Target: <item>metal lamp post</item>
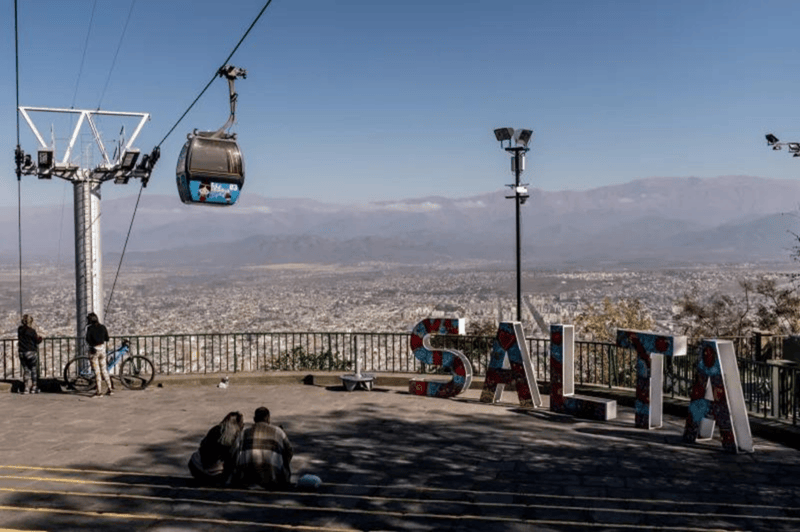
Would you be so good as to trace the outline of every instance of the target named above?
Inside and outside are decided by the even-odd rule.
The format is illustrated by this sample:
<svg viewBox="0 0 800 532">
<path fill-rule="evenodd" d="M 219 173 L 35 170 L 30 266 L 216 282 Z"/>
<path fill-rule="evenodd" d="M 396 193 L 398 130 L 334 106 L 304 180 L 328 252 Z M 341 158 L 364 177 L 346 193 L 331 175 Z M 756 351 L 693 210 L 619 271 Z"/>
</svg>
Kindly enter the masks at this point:
<svg viewBox="0 0 800 532">
<path fill-rule="evenodd" d="M 529 150 L 528 146 L 533 136 L 533 132 L 527 129 L 499 128 L 494 131 L 496 138 L 501 144 L 505 151 L 511 154 L 511 168 L 515 178 L 515 183 L 506 185 L 512 189 L 513 194 L 505 197 L 515 200 L 516 222 L 516 320 L 521 322 L 521 229 L 520 206 L 526 202 L 529 196 L 526 183 L 520 183 L 520 177 L 525 168 L 525 155 Z M 504 146 L 504 141 L 508 141 L 508 146 Z M 513 139 L 515 146 L 511 145 Z"/>
</svg>

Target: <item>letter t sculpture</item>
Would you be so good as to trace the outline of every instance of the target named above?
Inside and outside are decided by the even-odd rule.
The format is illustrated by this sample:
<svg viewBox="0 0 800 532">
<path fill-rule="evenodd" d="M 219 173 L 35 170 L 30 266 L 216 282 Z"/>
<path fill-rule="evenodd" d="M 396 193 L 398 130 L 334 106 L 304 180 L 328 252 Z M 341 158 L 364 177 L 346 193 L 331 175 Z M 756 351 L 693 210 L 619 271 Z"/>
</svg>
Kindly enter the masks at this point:
<svg viewBox="0 0 800 532">
<path fill-rule="evenodd" d="M 636 373 L 635 427 L 649 429 L 662 427 L 663 395 L 663 356 L 669 356 L 673 357 L 686 355 L 687 347 L 687 340 L 685 336 L 669 336 L 648 332 L 617 329 L 617 347 L 632 348 L 637 352 Z"/>
</svg>

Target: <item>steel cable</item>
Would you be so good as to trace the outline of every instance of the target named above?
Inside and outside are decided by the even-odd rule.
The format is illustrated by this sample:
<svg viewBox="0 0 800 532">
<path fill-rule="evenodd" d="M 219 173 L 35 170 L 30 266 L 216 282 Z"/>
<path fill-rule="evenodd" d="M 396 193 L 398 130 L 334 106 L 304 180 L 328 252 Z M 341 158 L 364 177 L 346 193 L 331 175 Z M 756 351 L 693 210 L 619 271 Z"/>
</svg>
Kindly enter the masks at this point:
<svg viewBox="0 0 800 532">
<path fill-rule="evenodd" d="M 117 47 L 105 84 L 98 103 L 97 110 L 101 108 L 103 99 L 116 63 L 119 52 L 126 33 L 126 32 L 136 0 L 132 0 L 124 26 Z"/>
<path fill-rule="evenodd" d="M 20 316 L 23 316 L 23 294 L 22 261 L 22 234 L 21 211 L 21 178 L 20 141 L 19 97 L 19 61 L 18 16 L 18 7 L 17 0 L 14 0 L 14 7 L 15 49 L 16 94 L 16 138 L 17 142 L 15 155 L 16 165 L 16 172 L 18 184 L 18 235 L 19 257 L 19 298 Z"/>
<path fill-rule="evenodd" d="M 203 89 L 162 139 L 157 146 L 160 147 L 163 143 L 171 134 L 208 89 L 216 78 L 218 77 L 219 67 L 210 80 Z M 272 0 L 268 0 L 254 20 L 231 52 L 227 57 L 220 67 L 221 68 L 227 65 L 229 61 L 238 49 L 255 25 L 272 2 Z"/>
<path fill-rule="evenodd" d="M 93 22 L 95 10 L 97 4 L 97 0 L 94 0 L 93 4 L 86 36 L 82 53 L 82 56 L 73 96 L 72 107 L 73 109 L 75 106 L 79 85 L 82 74 L 83 67 L 85 62 L 86 53 L 88 46 L 89 39 Z"/>
</svg>

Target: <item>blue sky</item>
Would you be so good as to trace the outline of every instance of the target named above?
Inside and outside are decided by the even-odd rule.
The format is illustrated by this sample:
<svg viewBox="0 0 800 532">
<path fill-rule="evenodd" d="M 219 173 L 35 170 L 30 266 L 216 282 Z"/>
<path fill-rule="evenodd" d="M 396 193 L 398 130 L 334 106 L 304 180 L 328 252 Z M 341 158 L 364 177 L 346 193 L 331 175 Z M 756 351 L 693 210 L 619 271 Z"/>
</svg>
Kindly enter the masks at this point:
<svg viewBox="0 0 800 532">
<path fill-rule="evenodd" d="M 710 177 L 741 174 L 784 179 L 800 178 L 800 161 L 766 148 L 763 135 L 771 131 L 783 140 L 800 140 L 797 101 L 800 83 L 797 25 L 800 3 L 788 1 L 588 1 L 402 0 L 275 0 L 230 62 L 247 69 L 248 79 L 240 81 L 237 131 L 246 160 L 247 178 L 243 192 L 273 197 L 298 197 L 345 203 L 440 195 L 457 198 L 498 190 L 512 180 L 508 159 L 491 132 L 501 126 L 530 128 L 536 132 L 523 180 L 545 190 L 584 189 L 649 177 Z M 145 152 L 161 140 L 219 67 L 265 3 L 260 0 L 19 0 L 20 105 L 148 112 L 153 116 L 136 143 Z M 2 0 L 0 12 L 0 144 L 6 147 L 7 160 L 0 177 L 1 205 L 17 205 L 17 185 L 13 170 L 13 149 L 16 142 L 13 0 Z M 176 195 L 174 163 L 186 134 L 194 128 L 215 130 L 228 118 L 227 84 L 219 78 L 162 146 L 163 156 L 145 193 Z M 22 204 L 52 203 L 71 196 L 67 182 L 22 178 Z M 104 184 L 104 198 L 135 195 L 139 186 Z M 25 123 L 21 121 L 22 149 L 35 153 L 36 145 Z M 120 126 L 104 122 L 103 135 L 114 139 Z M 124 40 L 119 38 L 131 12 Z"/>
</svg>

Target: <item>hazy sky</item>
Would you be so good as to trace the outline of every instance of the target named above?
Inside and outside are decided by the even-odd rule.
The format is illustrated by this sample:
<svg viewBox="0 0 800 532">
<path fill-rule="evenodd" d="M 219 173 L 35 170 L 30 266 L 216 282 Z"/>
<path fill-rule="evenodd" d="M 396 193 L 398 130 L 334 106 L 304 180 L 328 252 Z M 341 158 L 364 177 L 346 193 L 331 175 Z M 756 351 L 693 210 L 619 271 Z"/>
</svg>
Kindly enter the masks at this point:
<svg viewBox="0 0 800 532">
<path fill-rule="evenodd" d="M 800 140 L 798 25 L 800 3 L 789 1 L 537 1 L 499 2 L 495 0 L 274 0 L 230 63 L 248 69 L 248 79 L 240 80 L 237 131 L 246 160 L 247 177 L 243 192 L 273 197 L 298 197 L 347 203 L 436 195 L 459 197 L 499 190 L 512 179 L 508 159 L 491 132 L 501 126 L 530 128 L 536 132 L 523 181 L 547 190 L 583 189 L 648 177 L 709 177 L 736 174 L 789 179 L 800 178 L 800 161 L 766 148 L 763 135 L 771 131 L 783 140 Z M 20 105 L 149 112 L 152 116 L 136 144 L 149 152 L 166 134 L 220 66 L 264 4 L 266 0 L 19 0 Z M 16 143 L 14 25 L 14 0 L 1 0 L 0 17 L 0 145 L 5 146 L 0 205 L 18 204 L 12 150 Z M 174 177 L 175 160 L 187 133 L 194 128 L 213 130 L 224 124 L 228 114 L 227 84 L 219 78 L 162 146 L 162 158 L 145 193 L 177 195 Z M 23 177 L 22 206 L 71 198 L 70 185 L 64 181 L 39 182 L 35 177 Z M 48 135 L 52 124 L 61 149 L 70 130 L 42 114 L 40 126 Z M 104 198 L 136 194 L 139 184 L 120 185 L 104 184 Z M 21 122 L 22 148 L 33 153 L 37 147 L 26 124 Z M 121 124 L 102 122 L 104 137 L 115 139 Z"/>
</svg>

